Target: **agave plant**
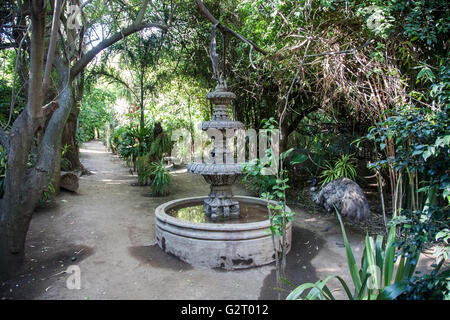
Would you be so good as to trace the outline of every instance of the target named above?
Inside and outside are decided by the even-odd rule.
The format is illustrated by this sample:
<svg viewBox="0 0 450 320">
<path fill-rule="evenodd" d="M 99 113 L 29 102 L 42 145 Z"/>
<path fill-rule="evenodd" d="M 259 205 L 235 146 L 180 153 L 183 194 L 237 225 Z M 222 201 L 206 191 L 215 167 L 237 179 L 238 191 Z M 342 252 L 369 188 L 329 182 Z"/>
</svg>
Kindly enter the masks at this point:
<svg viewBox="0 0 450 320">
<path fill-rule="evenodd" d="M 163 159 L 159 162 L 153 162 L 151 165 L 151 171 L 152 181 L 151 188 L 153 196 L 164 196 L 169 193 L 169 189 L 171 185 L 171 176 L 168 170 L 164 168 L 163 163 Z"/>
<path fill-rule="evenodd" d="M 342 155 L 333 165 L 327 161 L 325 165 L 326 171 L 325 169 L 319 177 L 323 178 L 322 185 L 339 178 L 348 178 L 355 181 L 356 177 L 356 170 L 354 165 L 354 161 L 351 153 L 346 155 Z"/>
<path fill-rule="evenodd" d="M 396 298 L 406 290 L 409 280 L 413 276 L 418 260 L 419 252 L 407 256 L 401 255 L 399 263 L 395 270 L 396 254 L 395 240 L 396 232 L 396 225 L 392 224 L 386 240 L 379 234 L 375 239 L 366 235 L 365 240 L 365 246 L 359 270 L 349 244 L 341 217 L 336 211 L 340 224 L 345 246 L 349 271 L 353 282 L 354 289 L 353 294 L 346 282 L 342 277 L 335 275 L 330 275 L 325 278 L 314 283 L 306 283 L 299 286 L 292 291 L 287 298 L 289 300 L 301 299 L 301 295 L 308 289 L 305 300 L 335 300 L 334 295 L 327 285 L 328 281 L 334 278 L 338 280 L 342 286 L 349 300 L 392 300 Z"/>
</svg>

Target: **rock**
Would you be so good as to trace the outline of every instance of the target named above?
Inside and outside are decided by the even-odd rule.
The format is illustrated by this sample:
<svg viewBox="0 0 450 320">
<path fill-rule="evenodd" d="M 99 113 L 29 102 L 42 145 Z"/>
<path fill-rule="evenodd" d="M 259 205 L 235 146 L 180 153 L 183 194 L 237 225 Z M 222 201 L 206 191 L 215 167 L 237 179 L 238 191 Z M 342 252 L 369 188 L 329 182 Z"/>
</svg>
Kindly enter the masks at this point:
<svg viewBox="0 0 450 320">
<path fill-rule="evenodd" d="M 81 176 L 81 172 L 77 171 L 73 171 L 67 172 L 61 171 L 60 187 L 66 190 L 74 192 L 79 188 L 79 177 Z"/>
<path fill-rule="evenodd" d="M 313 202 L 325 208 L 329 212 L 333 212 L 336 208 L 343 217 L 347 217 L 356 221 L 362 221 L 367 219 L 370 215 L 370 209 L 364 193 L 357 183 L 347 178 L 339 178 L 329 182 L 320 188 L 317 186 L 318 182 L 317 178 L 311 179 L 312 185 L 310 189 L 310 197 Z"/>
</svg>

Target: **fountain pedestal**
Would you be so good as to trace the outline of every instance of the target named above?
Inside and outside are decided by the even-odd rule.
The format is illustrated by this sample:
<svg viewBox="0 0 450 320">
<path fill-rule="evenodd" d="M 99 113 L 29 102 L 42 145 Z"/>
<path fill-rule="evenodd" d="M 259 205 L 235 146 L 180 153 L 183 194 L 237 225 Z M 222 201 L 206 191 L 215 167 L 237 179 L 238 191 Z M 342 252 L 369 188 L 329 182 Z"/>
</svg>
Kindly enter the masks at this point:
<svg viewBox="0 0 450 320">
<path fill-rule="evenodd" d="M 206 99 L 210 100 L 215 106 L 211 121 L 202 122 L 202 129 L 214 137 L 214 147 L 210 154 L 210 158 L 208 163 L 190 163 L 187 167 L 188 172 L 202 175 L 207 183 L 211 185 L 210 192 L 207 199 L 204 202 L 204 209 L 207 216 L 214 220 L 224 220 L 239 217 L 239 205 L 238 201 L 233 200 L 232 184 L 242 177 L 242 169 L 240 164 L 234 162 L 234 151 L 232 146 L 228 145 L 230 141 L 227 137 L 233 139 L 236 129 L 245 129 L 242 122 L 230 120 L 228 113 L 227 105 L 236 97 L 234 93 L 228 91 L 224 81 L 219 83 L 214 91 L 207 94 Z"/>
</svg>

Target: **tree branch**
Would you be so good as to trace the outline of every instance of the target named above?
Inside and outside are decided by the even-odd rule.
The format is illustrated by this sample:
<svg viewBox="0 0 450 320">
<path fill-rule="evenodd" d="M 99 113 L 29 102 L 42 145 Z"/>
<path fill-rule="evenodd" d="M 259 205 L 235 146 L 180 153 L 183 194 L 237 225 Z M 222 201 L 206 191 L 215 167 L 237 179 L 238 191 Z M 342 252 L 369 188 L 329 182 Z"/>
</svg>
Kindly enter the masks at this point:
<svg viewBox="0 0 450 320">
<path fill-rule="evenodd" d="M 253 42 L 231 29 L 224 25 L 215 18 L 209 11 L 203 3 L 199 0 L 195 0 L 200 10 L 206 18 L 207 18 L 223 32 L 232 34 L 234 36 L 247 44 L 252 48 L 264 55 L 267 55 L 268 53 Z"/>
<path fill-rule="evenodd" d="M 53 16 L 51 33 L 49 45 L 47 54 L 47 58 L 42 86 L 42 93 L 44 98 L 50 82 L 50 76 L 52 68 L 53 59 L 54 57 L 57 40 L 59 26 L 60 16 L 61 4 L 62 0 L 55 0 L 55 6 Z"/>
<path fill-rule="evenodd" d="M 145 12 L 147 8 L 149 0 L 144 0 L 141 8 L 136 19 L 136 20 L 134 24 L 136 25 L 140 25 L 141 24 L 145 14 Z"/>
<path fill-rule="evenodd" d="M 369 45 L 375 41 L 374 39 L 370 39 L 363 44 L 357 47 L 351 49 L 339 51 L 327 52 L 316 54 L 307 55 L 305 56 L 306 58 L 311 57 L 316 57 L 328 55 L 345 54 L 353 53 Z"/>
<path fill-rule="evenodd" d="M 91 75 L 97 75 L 105 77 L 111 79 L 116 82 L 120 84 L 126 88 L 129 92 L 133 94 L 134 97 L 138 100 L 139 100 L 139 97 L 131 87 L 122 79 L 118 76 L 107 72 L 108 71 L 100 70 L 95 70 L 90 72 Z"/>
<path fill-rule="evenodd" d="M 159 24 L 151 23 L 145 24 L 134 24 L 116 33 L 109 38 L 104 40 L 85 54 L 82 58 L 77 61 L 71 70 L 70 78 L 74 79 L 78 73 L 86 67 L 95 57 L 98 53 L 122 39 L 136 32 L 146 28 L 158 28 L 162 30 L 167 31 L 167 26 Z"/>
</svg>

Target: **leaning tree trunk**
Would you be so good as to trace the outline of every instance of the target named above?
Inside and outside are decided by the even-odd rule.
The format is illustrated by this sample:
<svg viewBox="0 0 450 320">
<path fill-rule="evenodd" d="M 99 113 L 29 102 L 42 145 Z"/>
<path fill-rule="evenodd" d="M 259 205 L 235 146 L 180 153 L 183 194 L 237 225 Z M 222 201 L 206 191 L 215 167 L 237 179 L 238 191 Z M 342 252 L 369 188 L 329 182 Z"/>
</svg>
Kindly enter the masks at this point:
<svg viewBox="0 0 450 320">
<path fill-rule="evenodd" d="M 14 123 L 10 131 L 8 149 L 7 175 L 5 181 L 5 190 L 1 204 L 0 219 L 0 272 L 5 274 L 14 269 L 22 262 L 26 234 L 34 207 L 32 202 L 40 198 L 29 192 L 33 185 L 33 176 L 38 175 L 42 172 L 40 167 L 27 168 L 30 153 L 35 133 L 42 124 L 43 117 L 41 108 L 43 99 L 41 88 L 43 76 L 44 41 L 45 13 L 41 2 L 37 1 L 31 5 L 32 35 L 30 53 L 30 70 L 27 105 Z"/>
<path fill-rule="evenodd" d="M 43 80 L 44 42 L 45 20 L 46 7 L 43 0 L 34 0 L 29 2 L 31 7 L 31 28 L 30 67 L 27 100 L 27 104 L 24 109 L 13 124 L 9 135 L 0 127 L 0 142 L 8 152 L 7 176 L 5 180 L 5 191 L 0 203 L 0 278 L 17 271 L 23 260 L 25 252 L 25 241 L 32 215 L 35 208 L 38 204 L 44 188 L 48 186 L 54 176 L 59 173 L 62 133 L 73 104 L 72 81 L 99 52 L 127 36 L 145 28 L 156 27 L 167 31 L 167 26 L 151 23 L 142 23 L 148 2 L 144 0 L 136 20 L 130 25 L 102 41 L 81 58 L 70 68 L 59 60 L 54 60 L 53 64 L 56 68 L 60 80 L 59 89 L 58 107 L 53 113 L 43 134 L 44 121 L 43 112 L 43 92 L 42 88 Z M 35 136 L 42 133 L 31 166 L 29 162 Z"/>
<path fill-rule="evenodd" d="M 77 80 L 77 84 L 75 86 L 75 92 L 76 94 L 73 100 L 73 105 L 67 121 L 63 131 L 61 145 L 64 146 L 68 145 L 70 146 L 64 157 L 70 162 L 71 166 L 71 170 L 81 171 L 84 172 L 85 170 L 83 166 L 80 161 L 79 154 L 79 145 L 77 141 L 76 135 L 78 124 L 78 118 L 80 111 L 80 106 L 84 91 L 84 70 L 80 72 Z"/>
<path fill-rule="evenodd" d="M 27 113 L 23 112 L 15 122 L 10 135 L 10 150 L 8 154 L 8 172 L 5 191 L 1 204 L 0 237 L 0 274 L 7 275 L 17 270 L 23 261 L 25 250 L 25 240 L 33 212 L 42 195 L 42 190 L 51 183 L 51 179 L 58 170 L 60 161 L 61 135 L 72 105 L 72 89 L 68 80 L 68 68 L 59 63 L 57 70 L 62 80 L 60 85 L 61 91 L 59 102 L 59 107 L 53 114 L 39 144 L 34 167 L 27 168 L 28 156 L 30 152 L 36 124 L 42 122 L 37 119 L 29 120 Z M 30 91 L 29 101 L 33 100 L 32 95 L 37 91 Z"/>
</svg>

